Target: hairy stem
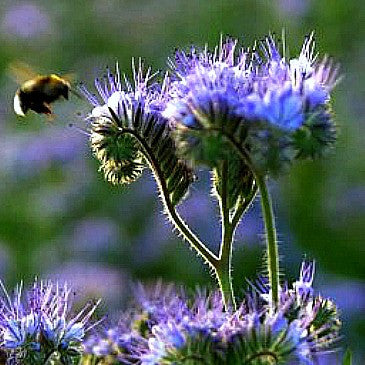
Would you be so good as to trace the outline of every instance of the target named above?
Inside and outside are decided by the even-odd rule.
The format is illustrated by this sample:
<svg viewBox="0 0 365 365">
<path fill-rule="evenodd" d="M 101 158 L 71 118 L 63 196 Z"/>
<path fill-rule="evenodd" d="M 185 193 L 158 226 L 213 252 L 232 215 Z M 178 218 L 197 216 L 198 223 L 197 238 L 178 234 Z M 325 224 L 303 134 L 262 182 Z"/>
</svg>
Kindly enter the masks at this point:
<svg viewBox="0 0 365 365">
<path fill-rule="evenodd" d="M 261 197 L 261 204 L 265 226 L 267 250 L 267 264 L 269 276 L 269 282 L 271 290 L 271 304 L 273 309 L 277 305 L 279 293 L 279 259 L 277 238 L 274 215 L 270 195 L 265 181 L 265 177 L 256 171 L 250 159 L 248 151 L 237 141 L 230 135 L 226 133 L 222 133 L 227 140 L 237 152 L 245 163 L 248 165 L 254 175 Z"/>
<path fill-rule="evenodd" d="M 267 251 L 267 255 L 269 278 L 269 282 L 271 290 L 271 303 L 273 307 L 277 306 L 279 297 L 279 260 L 277 238 L 274 215 L 270 195 L 265 181 L 265 177 L 258 174 L 256 176 L 256 180 L 261 196 L 261 203 L 266 234 Z"/>
<path fill-rule="evenodd" d="M 232 283 L 232 278 L 231 274 L 232 268 L 232 256 L 233 236 L 234 230 L 230 221 L 230 214 L 228 204 L 228 193 L 227 189 L 228 179 L 228 164 L 226 160 L 221 163 L 221 172 L 220 176 L 222 187 L 221 186 L 220 205 L 220 210 L 222 221 L 222 239 L 220 248 L 219 263 L 218 267 L 216 269 L 216 273 L 220 289 L 223 297 L 226 310 L 231 306 L 235 309 L 236 306 L 234 293 Z"/>
<path fill-rule="evenodd" d="M 215 270 L 219 261 L 216 255 L 206 247 L 190 229 L 175 209 L 170 199 L 166 183 L 162 171 L 149 146 L 133 129 L 121 129 L 121 133 L 128 133 L 134 136 L 141 146 L 145 156 L 153 171 L 161 194 L 162 201 L 171 221 L 177 229 L 203 259 Z"/>
</svg>

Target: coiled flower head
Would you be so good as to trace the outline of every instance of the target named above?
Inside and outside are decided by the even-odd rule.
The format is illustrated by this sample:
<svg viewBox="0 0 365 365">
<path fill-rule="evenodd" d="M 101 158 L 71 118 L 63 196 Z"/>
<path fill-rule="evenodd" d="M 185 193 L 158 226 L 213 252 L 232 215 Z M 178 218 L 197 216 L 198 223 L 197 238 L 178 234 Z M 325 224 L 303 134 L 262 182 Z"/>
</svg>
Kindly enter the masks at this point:
<svg viewBox="0 0 365 365">
<path fill-rule="evenodd" d="M 160 181 L 165 180 L 172 204 L 176 205 L 186 194 L 190 183 L 194 180 L 193 172 L 186 163 L 177 156 L 175 144 L 171 136 L 171 127 L 166 119 L 162 117 L 161 112 L 166 100 L 169 80 L 166 75 L 161 83 L 151 81 L 157 75 L 152 75 L 150 69 L 144 72 L 141 62 L 137 68 L 133 67 L 134 81 L 132 85 L 125 76 L 122 82 L 118 68 L 114 76 L 109 70 L 103 81 L 96 80 L 95 85 L 101 98 L 102 102 L 84 87 L 80 89 L 94 107 L 88 118 L 91 122 L 90 131 L 90 142 L 94 154 L 101 164 L 100 168 L 104 173 L 106 179 L 113 184 L 125 184 L 135 181 L 141 174 L 145 167 L 150 167 Z"/>
<path fill-rule="evenodd" d="M 81 344 L 85 335 L 93 326 L 90 322 L 91 317 L 95 311 L 99 303 L 88 304 L 76 315 L 72 316 L 70 299 L 71 289 L 65 284 L 61 286 L 57 283 L 36 281 L 33 286 L 23 297 L 22 284 L 17 286 L 13 297 L 9 295 L 1 281 L 0 284 L 4 295 L 0 299 L 0 335 L 1 347 L 7 354 L 10 362 L 19 363 L 43 363 L 49 356 L 54 356 L 68 362 L 80 355 Z"/>
<path fill-rule="evenodd" d="M 174 77 L 169 93 L 171 98 L 162 114 L 175 123 L 179 132 L 177 136 L 182 152 L 201 162 L 210 164 L 215 160 L 219 160 L 232 153 L 232 146 L 243 150 L 253 168 L 259 172 L 276 174 L 295 158 L 315 157 L 322 154 L 335 140 L 336 135 L 329 104 L 330 94 L 337 81 L 337 70 L 327 58 L 319 62 L 314 52 L 313 33 L 305 41 L 298 58 L 288 59 L 280 52 L 272 36 L 260 43 L 258 50 L 237 49 L 238 41 L 228 38 L 211 52 L 206 48 L 199 52 L 193 47 L 190 52 L 177 51 L 174 60 L 169 61 Z"/>
</svg>

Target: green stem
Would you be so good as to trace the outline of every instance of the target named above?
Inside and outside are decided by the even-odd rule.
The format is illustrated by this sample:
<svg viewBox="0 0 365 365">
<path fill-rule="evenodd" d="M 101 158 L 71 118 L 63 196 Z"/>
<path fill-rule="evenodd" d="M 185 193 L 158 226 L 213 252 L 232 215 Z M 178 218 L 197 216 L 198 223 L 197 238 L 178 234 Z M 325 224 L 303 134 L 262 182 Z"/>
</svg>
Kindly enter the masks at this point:
<svg viewBox="0 0 365 365">
<path fill-rule="evenodd" d="M 245 163 L 246 163 L 253 173 L 261 196 L 261 204 L 263 213 L 263 217 L 265 225 L 267 250 L 267 263 L 269 275 L 269 283 L 271 290 L 271 301 L 272 309 L 278 304 L 279 290 L 279 260 L 277 238 L 274 216 L 270 195 L 267 188 L 264 176 L 257 172 L 251 161 L 248 151 L 237 141 L 230 135 L 224 132 L 223 134 L 227 140 L 237 152 Z"/>
<path fill-rule="evenodd" d="M 220 208 L 222 220 L 222 239 L 220 249 L 219 264 L 216 268 L 216 273 L 220 289 L 223 297 L 226 310 L 231 306 L 235 309 L 236 305 L 232 282 L 232 259 L 233 237 L 234 230 L 230 220 L 230 214 L 228 204 L 228 193 L 227 189 L 228 179 L 228 161 L 223 161 L 221 165 L 221 174 L 220 178 L 222 186 L 221 188 L 220 203 Z"/>
<path fill-rule="evenodd" d="M 170 220 L 184 237 L 201 257 L 208 263 L 213 270 L 216 270 L 219 261 L 216 255 L 206 247 L 190 229 L 175 209 L 170 199 L 165 179 L 164 179 L 162 171 L 149 146 L 134 130 L 122 128 L 121 133 L 128 133 L 134 136 L 141 146 L 145 156 L 150 165 L 153 172 L 154 172 L 156 181 L 160 190 L 163 203 Z"/>
<path fill-rule="evenodd" d="M 277 237 L 275 225 L 275 221 L 273 211 L 272 204 L 269 192 L 265 181 L 265 177 L 260 175 L 261 174 L 256 174 L 255 178 L 261 195 L 261 203 L 266 234 L 267 252 L 267 256 L 269 276 L 269 283 L 271 290 L 271 300 L 272 308 L 276 307 L 278 303 L 279 295 L 279 261 L 278 250 Z"/>
</svg>

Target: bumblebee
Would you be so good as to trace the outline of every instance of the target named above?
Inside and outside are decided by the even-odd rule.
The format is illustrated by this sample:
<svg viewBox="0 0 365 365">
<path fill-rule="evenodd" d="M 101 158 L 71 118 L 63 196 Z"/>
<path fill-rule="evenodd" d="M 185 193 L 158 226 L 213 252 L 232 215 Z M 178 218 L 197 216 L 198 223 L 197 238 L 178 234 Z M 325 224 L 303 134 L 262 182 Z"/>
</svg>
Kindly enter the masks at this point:
<svg viewBox="0 0 365 365">
<path fill-rule="evenodd" d="M 36 75 L 27 65 L 20 63 L 10 65 L 10 70 L 13 75 L 21 85 L 16 92 L 14 99 L 14 110 L 17 115 L 24 117 L 30 109 L 39 114 L 52 115 L 51 103 L 55 102 L 61 98 L 68 100 L 70 91 L 78 95 L 78 94 L 71 89 L 70 81 L 65 77 L 61 77 L 55 74 L 45 75 Z"/>
</svg>

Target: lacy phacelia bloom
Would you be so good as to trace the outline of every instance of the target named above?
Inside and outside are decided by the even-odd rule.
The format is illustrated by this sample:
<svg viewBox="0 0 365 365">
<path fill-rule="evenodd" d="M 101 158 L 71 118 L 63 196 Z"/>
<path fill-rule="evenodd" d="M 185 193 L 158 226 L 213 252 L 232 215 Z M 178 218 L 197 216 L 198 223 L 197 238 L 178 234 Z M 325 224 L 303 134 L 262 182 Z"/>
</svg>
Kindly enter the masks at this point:
<svg viewBox="0 0 365 365">
<path fill-rule="evenodd" d="M 15 363 L 43 363 L 46 359 L 54 354 L 69 362 L 71 358 L 79 355 L 80 346 L 87 331 L 94 326 L 89 323 L 98 303 L 86 305 L 77 315 L 71 316 L 70 300 L 71 290 L 66 284 L 61 286 L 57 283 L 37 281 L 24 297 L 22 293 L 22 284 L 17 286 L 13 297 L 9 295 L 1 281 L 0 284 L 4 295 L 0 298 L 0 333 L 1 347 Z"/>
<path fill-rule="evenodd" d="M 262 278 L 249 290 L 237 311 L 225 311 L 220 294 L 216 293 L 207 296 L 204 292 L 197 293 L 192 301 L 183 291 L 169 287 L 164 289 L 159 285 L 152 293 L 139 288 L 137 296 L 137 306 L 120 326 L 100 335 L 95 335 L 85 342 L 85 359 L 103 363 L 107 358 L 112 364 L 135 363 L 146 365 L 191 363 L 226 364 L 287 363 L 294 360 L 299 363 L 314 364 L 322 352 L 329 352 L 338 338 L 340 324 L 336 308 L 331 301 L 314 295 L 312 285 L 314 270 L 314 263 L 303 263 L 299 279 L 290 288 L 287 284 L 280 289 L 280 302 L 277 309 L 272 311 L 268 301 L 270 291 L 266 279 Z"/>
<path fill-rule="evenodd" d="M 297 58 L 289 59 L 280 53 L 272 36 L 260 43 L 259 50 L 237 49 L 237 41 L 229 38 L 221 42 L 212 54 L 206 47 L 203 51 L 198 51 L 193 47 L 189 53 L 181 51 L 176 52 L 175 59 L 169 61 L 173 76 L 169 91 L 170 98 L 162 115 L 175 123 L 179 131 L 178 138 L 183 149 L 194 158 L 206 162 L 206 150 L 213 149 L 208 143 L 208 135 L 219 136 L 227 140 L 227 145 L 236 145 L 247 151 L 254 167 L 258 170 L 277 172 L 295 157 L 313 157 L 322 153 L 324 149 L 335 141 L 335 131 L 329 107 L 330 94 L 337 81 L 337 70 L 327 58 L 319 62 L 314 52 L 313 34 L 305 40 L 300 54 Z M 211 143 L 220 143 L 219 139 L 211 137 Z"/>
<path fill-rule="evenodd" d="M 132 60 L 133 82 L 132 84 L 125 75 L 121 76 L 118 65 L 116 65 L 116 71 L 114 75 L 108 68 L 107 74 L 104 78 L 95 80 L 95 87 L 97 90 L 100 98 L 89 92 L 87 88 L 83 85 L 80 87 L 82 92 L 93 107 L 90 117 L 94 119 L 102 117 L 109 118 L 113 117 L 110 112 L 110 108 L 118 118 L 126 118 L 125 123 L 131 122 L 130 119 L 134 107 L 141 106 L 145 113 L 158 113 L 165 106 L 166 92 L 169 85 L 167 75 L 161 84 L 153 81 L 156 74 L 152 74 L 151 69 L 144 70 L 140 60 L 137 68 Z"/>
<path fill-rule="evenodd" d="M 102 103 L 84 87 L 82 89 L 83 93 L 94 107 L 87 119 L 91 121 L 90 132 L 91 147 L 96 157 L 100 162 L 106 179 L 113 184 L 124 184 L 133 182 L 139 177 L 145 167 L 150 167 L 160 182 L 164 180 L 169 197 L 173 205 L 177 205 L 186 194 L 190 183 L 195 179 L 192 171 L 186 163 L 177 156 L 175 143 L 171 135 L 171 127 L 166 119 L 162 117 L 161 112 L 166 102 L 167 92 L 169 83 L 167 75 L 161 84 L 157 82 L 152 82 L 153 75 L 149 69 L 144 73 L 141 63 L 136 70 L 133 65 L 134 81 L 132 85 L 125 76 L 122 82 L 118 68 L 114 76 L 108 71 L 105 81 L 96 80 L 95 84 L 101 98 Z"/>
</svg>

